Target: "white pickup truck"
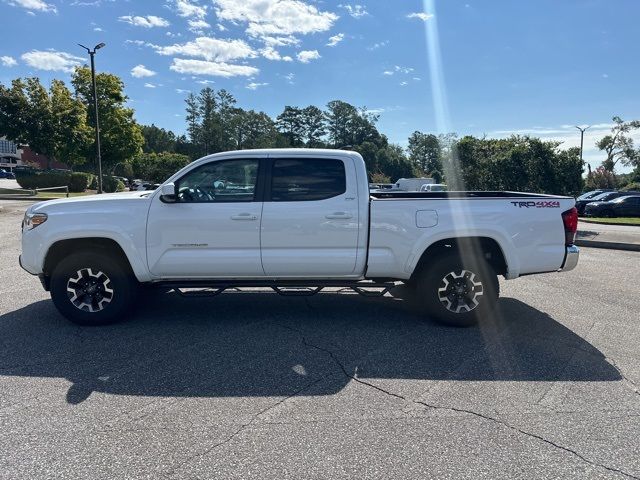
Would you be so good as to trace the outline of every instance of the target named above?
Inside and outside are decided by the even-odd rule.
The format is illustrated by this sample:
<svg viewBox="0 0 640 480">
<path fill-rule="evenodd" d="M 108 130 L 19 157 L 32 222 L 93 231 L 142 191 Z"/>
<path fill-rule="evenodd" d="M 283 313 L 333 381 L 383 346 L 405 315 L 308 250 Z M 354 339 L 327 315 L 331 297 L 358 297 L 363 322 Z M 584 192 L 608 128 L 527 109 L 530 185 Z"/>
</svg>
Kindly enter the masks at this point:
<svg viewBox="0 0 640 480">
<path fill-rule="evenodd" d="M 573 244 L 578 224 L 573 198 L 514 192 L 370 192 L 364 160 L 358 153 L 340 150 L 278 149 L 237 151 L 207 156 L 180 170 L 154 191 L 107 194 L 42 202 L 29 207 L 23 220 L 21 266 L 29 273 L 38 275 L 59 311 L 75 323 L 98 326 L 127 317 L 142 287 L 152 286 L 187 293 L 199 288 L 216 293 L 232 287 L 271 287 L 281 293 L 316 292 L 325 287 L 350 287 L 361 293 L 373 291 L 364 287 L 380 287 L 384 293 L 397 280 L 409 284 L 428 313 L 444 323 L 460 326 L 469 325 L 491 314 L 498 295 L 498 274 L 510 279 L 529 274 L 573 269 L 578 262 L 579 250 Z"/>
</svg>

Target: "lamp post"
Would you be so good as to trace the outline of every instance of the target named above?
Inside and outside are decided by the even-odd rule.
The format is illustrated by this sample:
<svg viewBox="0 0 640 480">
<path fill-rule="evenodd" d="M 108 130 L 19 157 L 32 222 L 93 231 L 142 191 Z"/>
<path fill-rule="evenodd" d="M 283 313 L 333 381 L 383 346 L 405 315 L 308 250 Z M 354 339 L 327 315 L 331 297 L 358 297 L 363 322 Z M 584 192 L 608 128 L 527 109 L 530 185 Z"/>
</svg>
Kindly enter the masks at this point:
<svg viewBox="0 0 640 480">
<path fill-rule="evenodd" d="M 100 144 L 99 123 L 98 105 L 96 81 L 94 57 L 96 51 L 105 46 L 105 43 L 99 43 L 92 50 L 81 44 L 77 44 L 86 50 L 90 57 L 91 63 L 91 70 L 93 90 L 93 94 L 95 118 L 95 133 L 96 151 L 98 167 L 98 186 L 97 193 L 99 194 L 103 193 L 102 184 L 102 175 L 101 152 Z"/>
<path fill-rule="evenodd" d="M 580 148 L 580 158 L 582 163 L 583 161 L 583 146 L 584 132 L 591 126 L 587 126 L 583 128 L 582 128 L 578 126 L 574 126 L 580 131 L 581 135 Z"/>
</svg>

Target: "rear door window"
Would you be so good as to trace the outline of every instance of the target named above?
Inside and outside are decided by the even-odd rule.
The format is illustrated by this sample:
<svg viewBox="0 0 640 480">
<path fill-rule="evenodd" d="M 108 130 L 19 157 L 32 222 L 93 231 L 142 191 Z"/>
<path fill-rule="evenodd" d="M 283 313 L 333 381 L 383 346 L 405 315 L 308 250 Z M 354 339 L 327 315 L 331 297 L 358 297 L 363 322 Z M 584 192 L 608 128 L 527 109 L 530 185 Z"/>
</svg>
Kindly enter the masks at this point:
<svg viewBox="0 0 640 480">
<path fill-rule="evenodd" d="M 346 177 L 344 164 L 341 160 L 331 159 L 276 159 L 273 164 L 271 186 L 271 201 L 310 201 L 328 199 L 346 193 Z"/>
</svg>

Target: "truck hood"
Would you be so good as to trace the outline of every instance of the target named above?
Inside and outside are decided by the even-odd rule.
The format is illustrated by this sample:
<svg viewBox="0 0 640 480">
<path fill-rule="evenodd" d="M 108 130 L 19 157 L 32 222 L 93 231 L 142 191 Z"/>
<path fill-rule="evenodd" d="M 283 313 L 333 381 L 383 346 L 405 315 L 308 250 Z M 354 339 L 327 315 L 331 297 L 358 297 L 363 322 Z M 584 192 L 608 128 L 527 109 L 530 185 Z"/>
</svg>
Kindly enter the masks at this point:
<svg viewBox="0 0 640 480">
<path fill-rule="evenodd" d="M 84 205 L 92 208 L 97 207 L 107 202 L 110 203 L 128 201 L 147 200 L 154 191 L 134 191 L 132 192 L 123 192 L 73 197 L 46 201 L 37 203 L 31 206 L 28 210 L 30 212 L 46 211 L 49 207 L 62 208 L 68 207 L 72 209 L 80 208 Z"/>
</svg>

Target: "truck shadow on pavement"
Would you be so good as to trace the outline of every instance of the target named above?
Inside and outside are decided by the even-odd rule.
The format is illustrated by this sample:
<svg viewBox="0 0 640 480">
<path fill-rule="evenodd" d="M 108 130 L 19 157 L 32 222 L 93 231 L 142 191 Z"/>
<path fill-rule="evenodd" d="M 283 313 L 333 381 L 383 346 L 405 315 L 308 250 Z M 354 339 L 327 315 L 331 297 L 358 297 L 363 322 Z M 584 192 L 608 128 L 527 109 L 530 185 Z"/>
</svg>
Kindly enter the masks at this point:
<svg viewBox="0 0 640 480">
<path fill-rule="evenodd" d="M 243 397 L 336 394 L 354 377 L 374 382 L 378 379 L 451 380 L 462 381 L 618 381 L 622 377 L 598 349 L 548 315 L 513 298 L 500 299 L 498 313 L 481 327 L 459 329 L 441 326 L 418 313 L 399 295 L 370 299 L 347 293 L 328 293 L 306 298 L 283 298 L 270 292 L 227 293 L 215 298 L 184 299 L 171 292 L 142 303 L 132 320 L 108 327 L 84 328 L 72 325 L 59 315 L 48 299 L 0 316 L 0 375 L 10 376 L 67 378 L 72 384 L 66 393 L 68 403 L 79 404 L 96 391 L 119 395 L 186 397 Z"/>
</svg>

